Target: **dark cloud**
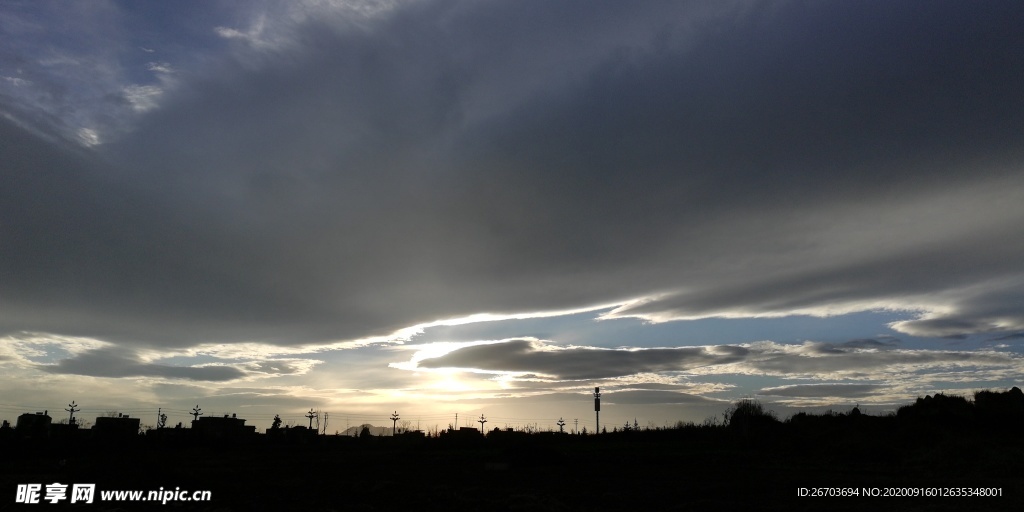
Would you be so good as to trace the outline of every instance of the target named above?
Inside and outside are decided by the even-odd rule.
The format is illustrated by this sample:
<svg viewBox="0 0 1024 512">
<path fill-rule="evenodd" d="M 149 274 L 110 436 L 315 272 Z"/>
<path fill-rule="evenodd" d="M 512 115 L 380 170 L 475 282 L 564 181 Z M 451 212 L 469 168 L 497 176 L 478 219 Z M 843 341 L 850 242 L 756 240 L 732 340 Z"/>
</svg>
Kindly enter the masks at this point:
<svg viewBox="0 0 1024 512">
<path fill-rule="evenodd" d="M 560 379 L 574 380 L 604 378 L 628 375 L 645 372 L 680 371 L 715 364 L 724 364 L 742 360 L 748 349 L 733 346 L 696 347 L 631 350 L 619 350 L 584 348 L 559 349 L 529 340 L 511 340 L 503 342 L 479 345 L 458 349 L 440 357 L 421 360 L 418 366 L 426 368 L 441 368 L 450 367 L 509 372 L 534 372 Z"/>
<path fill-rule="evenodd" d="M 1014 331 L 1024 328 L 1024 310 L 1020 307 L 1024 302 L 1024 288 L 1019 278 L 998 283 L 988 283 L 984 286 L 954 294 L 949 301 L 952 307 L 947 311 L 927 315 L 919 319 L 897 322 L 892 326 L 897 330 L 918 336 L 937 336 L 963 339 L 966 334 Z"/>
<path fill-rule="evenodd" d="M 1013 333 L 1008 335 L 1002 336 L 988 340 L 989 341 L 1012 341 L 1024 339 L 1024 332 L 1019 332 L 1017 333 Z"/>
<path fill-rule="evenodd" d="M 648 383 L 615 384 L 615 389 L 628 390 L 643 390 L 666 391 L 679 391 L 691 389 L 694 386 L 687 384 L 669 384 L 654 382 Z"/>
<path fill-rule="evenodd" d="M 897 328 L 907 334 L 933 336 L 938 332 L 974 332 L 978 329 L 988 330 L 995 327 L 977 316 L 1002 314 L 1016 322 L 1024 322 L 1018 311 L 1003 313 L 1024 290 L 1019 284 L 1013 258 L 1024 250 L 1023 244 L 1015 241 L 1003 243 L 994 238 L 999 231 L 988 233 L 962 233 L 959 238 L 951 238 L 940 243 L 909 248 L 896 254 L 887 254 L 882 250 L 865 256 L 863 261 L 841 259 L 832 261 L 808 260 L 805 267 L 785 268 L 774 275 L 752 276 L 745 282 L 710 283 L 682 293 L 669 294 L 656 300 L 619 308 L 612 316 L 629 315 L 668 318 L 689 318 L 733 314 L 756 316 L 798 311 L 827 315 L 830 307 L 843 308 L 851 303 L 854 310 L 869 308 L 873 301 L 888 301 L 907 307 L 931 305 L 922 295 L 989 280 L 991 275 L 1011 276 L 1011 286 L 989 284 L 958 304 L 947 298 L 947 303 L 960 310 L 950 314 L 954 317 L 964 316 L 971 319 L 955 321 L 951 318 L 897 323 Z M 993 247 L 979 255 L 975 243 Z M 942 327 L 925 329 L 923 324 L 941 323 Z M 939 268 L 950 272 L 943 276 Z"/>
<path fill-rule="evenodd" d="M 840 343 L 830 343 L 810 342 L 803 345 L 802 350 L 808 353 L 825 355 L 834 354 L 845 354 L 858 352 L 862 350 L 888 350 L 898 348 L 898 340 L 888 339 L 885 341 L 881 341 L 874 339 L 856 339 Z"/>
<path fill-rule="evenodd" d="M 1016 367 L 1020 360 L 1011 355 L 989 352 L 918 350 L 876 350 L 844 349 L 832 344 L 807 342 L 801 345 L 782 345 L 771 343 L 761 343 L 751 346 L 751 355 L 744 363 L 744 367 L 757 372 L 773 375 L 803 375 L 819 377 L 837 373 L 861 376 L 876 376 L 897 369 L 904 371 L 909 367 L 923 370 L 945 367 Z"/>
<path fill-rule="evenodd" d="M 135 354 L 116 347 L 90 350 L 69 359 L 64 359 L 53 365 L 42 365 L 38 368 L 50 373 L 82 375 L 117 378 L 126 377 L 147 377 L 190 380 L 197 381 L 227 381 L 243 377 L 244 373 L 236 368 L 225 366 L 195 366 L 189 367 L 173 366 L 142 362 Z"/>
<path fill-rule="evenodd" d="M 838 344 L 838 346 L 843 348 L 864 349 L 871 349 L 884 350 L 896 348 L 900 344 L 899 340 L 892 338 L 886 338 L 882 340 L 874 339 L 861 339 L 851 340 Z"/>
<path fill-rule="evenodd" d="M 988 285 L 1019 274 L 1024 241 L 1017 235 L 1023 219 L 1020 134 L 1024 128 L 1023 8 L 1010 2 L 827 5 L 759 3 L 734 4 L 529 2 L 419 2 L 351 29 L 312 19 L 287 28 L 287 45 L 241 48 L 183 76 L 126 136 L 92 150 L 70 149 L 22 128 L 47 121 L 27 115 L 23 97 L 0 96 L 0 109 L 17 114 L 20 125 L 0 118 L 1 199 L 0 332 L 35 331 L 90 336 L 121 343 L 184 346 L 208 342 L 263 341 L 285 345 L 386 334 L 411 324 L 470 314 L 557 310 L 657 296 L 616 313 L 654 319 L 770 315 L 879 307 L 932 307 L 953 313 L 897 326 L 906 333 L 946 333 L 1011 328 L 1022 320 L 1001 299 L 1024 296 L 1024 284 L 1000 291 Z M 565 356 L 522 343 L 457 350 L 449 360 L 579 377 L 708 364 L 740 355 L 685 349 L 660 352 L 573 350 L 576 366 L 557 368 Z M 972 295 L 944 295 L 971 287 Z"/>
<path fill-rule="evenodd" d="M 310 361 L 304 361 L 300 362 L 291 360 L 265 360 L 263 361 L 253 362 L 246 365 L 248 370 L 252 372 L 276 375 L 286 375 L 301 374 L 308 370 Z"/>
</svg>

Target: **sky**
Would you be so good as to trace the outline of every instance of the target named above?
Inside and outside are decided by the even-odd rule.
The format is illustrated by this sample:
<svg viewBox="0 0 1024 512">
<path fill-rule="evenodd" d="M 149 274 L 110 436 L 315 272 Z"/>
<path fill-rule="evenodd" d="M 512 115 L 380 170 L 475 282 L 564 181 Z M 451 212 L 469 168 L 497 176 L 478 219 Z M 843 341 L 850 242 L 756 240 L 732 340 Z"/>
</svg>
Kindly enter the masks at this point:
<svg viewBox="0 0 1024 512">
<path fill-rule="evenodd" d="M 601 425 L 662 426 L 719 416 L 735 400 L 757 399 L 779 414 L 853 408 L 881 414 L 927 394 L 1011 388 L 1024 382 L 1024 12 L 1020 2 L 881 1 L 843 2 L 676 1 L 658 2 L 393 0 L 4 2 L 0 9 L 0 419 L 45 409 L 58 420 L 73 399 L 85 418 L 123 411 L 154 425 L 158 408 L 186 426 L 193 405 L 212 415 L 235 413 L 263 430 L 277 413 L 289 424 L 306 424 L 309 409 L 329 414 L 328 432 L 364 423 L 387 425 L 394 411 L 413 429 L 465 426 L 552 428 L 563 417 L 571 429 L 594 428 L 593 387 L 602 388 Z"/>
</svg>

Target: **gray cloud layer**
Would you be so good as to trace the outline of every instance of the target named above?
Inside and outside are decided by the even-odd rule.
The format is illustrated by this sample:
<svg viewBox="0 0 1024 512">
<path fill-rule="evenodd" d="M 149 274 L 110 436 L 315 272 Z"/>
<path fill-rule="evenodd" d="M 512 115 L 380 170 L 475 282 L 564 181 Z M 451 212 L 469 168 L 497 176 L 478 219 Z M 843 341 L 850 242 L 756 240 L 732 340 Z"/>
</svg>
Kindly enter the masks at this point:
<svg viewBox="0 0 1024 512">
<path fill-rule="evenodd" d="M 963 351 L 897 350 L 890 347 L 881 350 L 862 340 L 838 344 L 807 342 L 801 345 L 784 345 L 768 342 L 761 342 L 745 346 L 720 345 L 707 347 L 659 348 L 630 350 L 626 349 L 558 348 L 541 341 L 529 340 L 509 340 L 457 349 L 442 356 L 420 360 L 418 366 L 424 368 L 461 368 L 500 372 L 528 372 L 557 380 L 599 379 L 653 372 L 678 372 L 719 374 L 742 373 L 783 376 L 805 375 L 809 378 L 825 378 L 839 374 L 860 378 L 885 372 L 958 366 L 986 366 L 1010 368 L 1018 366 L 1019 359 L 1004 353 Z"/>
<path fill-rule="evenodd" d="M 244 373 L 236 368 L 224 366 L 205 366 L 193 367 L 173 366 L 142 362 L 136 355 L 117 348 L 93 349 L 69 359 L 64 359 L 53 365 L 41 365 L 41 369 L 50 373 L 84 375 L 100 377 L 144 377 L 178 379 L 201 381 L 226 381 L 243 377 Z"/>
<path fill-rule="evenodd" d="M 748 349 L 733 346 L 695 347 L 667 349 L 623 350 L 585 349 L 544 350 L 543 344 L 527 340 L 512 340 L 506 342 L 473 346 L 456 350 L 443 356 L 424 360 L 419 363 L 419 367 L 430 368 L 459 367 L 498 371 L 534 372 L 563 379 L 594 379 L 628 375 L 644 372 L 677 371 L 715 364 L 724 364 L 742 360 Z"/>
<path fill-rule="evenodd" d="M 1024 130 L 1023 8 L 1011 2 L 830 5 L 645 3 L 641 6 L 584 2 L 420 2 L 352 29 L 309 20 L 290 27 L 287 46 L 234 49 L 200 73 L 197 68 L 117 141 L 86 151 L 33 136 L 22 127 L 48 123 L 19 97 L 0 95 L 0 108 L 20 121 L 0 120 L 0 244 L 0 332 L 34 331 L 93 336 L 116 342 L 175 345 L 253 340 L 292 344 L 384 334 L 415 323 L 474 313 L 565 309 L 655 295 L 659 298 L 623 307 L 616 314 L 662 319 L 886 307 L 920 307 L 933 315 L 896 326 L 911 334 L 942 335 L 1024 329 L 1021 280 L 1024 175 L 1018 134 Z M 554 356 L 509 344 L 501 348 L 522 365 Z M 707 353 L 682 351 L 673 364 L 706 364 Z M 659 368 L 657 361 L 629 361 L 629 365 Z M 589 376 L 584 366 L 562 373 Z"/>
</svg>

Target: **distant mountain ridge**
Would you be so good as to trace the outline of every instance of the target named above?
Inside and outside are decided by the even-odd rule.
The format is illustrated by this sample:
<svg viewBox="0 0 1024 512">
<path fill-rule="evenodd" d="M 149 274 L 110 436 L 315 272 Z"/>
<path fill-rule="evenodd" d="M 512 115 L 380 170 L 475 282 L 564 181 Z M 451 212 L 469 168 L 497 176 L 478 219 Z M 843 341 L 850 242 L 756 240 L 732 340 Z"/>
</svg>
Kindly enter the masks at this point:
<svg viewBox="0 0 1024 512">
<path fill-rule="evenodd" d="M 358 426 L 354 426 L 338 432 L 338 435 L 358 437 L 364 428 L 368 429 L 371 436 L 388 436 L 392 435 L 392 427 L 381 427 L 370 424 L 363 424 Z"/>
</svg>

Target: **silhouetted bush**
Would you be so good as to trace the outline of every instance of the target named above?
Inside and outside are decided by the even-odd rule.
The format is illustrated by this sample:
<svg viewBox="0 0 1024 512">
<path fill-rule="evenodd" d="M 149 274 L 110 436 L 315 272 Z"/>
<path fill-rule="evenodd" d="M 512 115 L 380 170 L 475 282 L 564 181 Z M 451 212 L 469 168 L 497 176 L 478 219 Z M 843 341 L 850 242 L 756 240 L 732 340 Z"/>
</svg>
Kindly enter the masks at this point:
<svg viewBox="0 0 1024 512">
<path fill-rule="evenodd" d="M 998 420 L 1003 421 L 1024 419 L 1024 392 L 1014 386 L 1011 390 L 1002 393 L 987 390 L 976 392 L 974 396 L 974 404 L 977 415 L 987 420 Z"/>
<path fill-rule="evenodd" d="M 897 411 L 897 417 L 901 420 L 922 420 L 945 423 L 954 422 L 963 422 L 974 418 L 974 406 L 965 398 L 958 395 L 947 395 L 938 393 L 933 396 L 928 395 L 923 398 L 918 397 L 914 404 L 900 407 Z"/>
</svg>

